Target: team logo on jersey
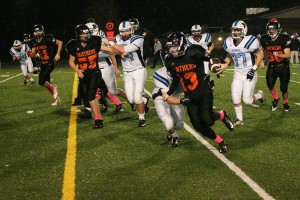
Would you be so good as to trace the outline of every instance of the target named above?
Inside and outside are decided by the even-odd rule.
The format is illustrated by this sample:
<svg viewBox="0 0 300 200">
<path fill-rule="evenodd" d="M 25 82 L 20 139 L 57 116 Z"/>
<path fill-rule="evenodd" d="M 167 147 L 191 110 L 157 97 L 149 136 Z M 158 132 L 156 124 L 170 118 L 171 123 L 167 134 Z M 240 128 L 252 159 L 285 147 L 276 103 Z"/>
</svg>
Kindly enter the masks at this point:
<svg viewBox="0 0 300 200">
<path fill-rule="evenodd" d="M 186 65 L 182 65 L 175 67 L 176 72 L 181 72 L 190 70 L 196 68 L 196 65 L 194 64 L 184 64 Z"/>
</svg>

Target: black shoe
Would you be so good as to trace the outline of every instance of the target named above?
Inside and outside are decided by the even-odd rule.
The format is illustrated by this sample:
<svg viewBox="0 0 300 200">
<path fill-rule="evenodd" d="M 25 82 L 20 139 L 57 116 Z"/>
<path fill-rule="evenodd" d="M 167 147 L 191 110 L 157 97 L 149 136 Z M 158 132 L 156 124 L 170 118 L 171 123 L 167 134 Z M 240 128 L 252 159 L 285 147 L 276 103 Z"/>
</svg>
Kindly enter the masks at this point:
<svg viewBox="0 0 300 200">
<path fill-rule="evenodd" d="M 172 137 L 172 142 L 171 146 L 174 147 L 178 147 L 179 137 Z"/>
<path fill-rule="evenodd" d="M 103 114 L 107 112 L 108 108 L 109 107 L 103 104 L 101 104 L 102 109 L 101 107 L 101 113 Z"/>
<path fill-rule="evenodd" d="M 220 143 L 219 144 L 219 152 L 222 153 L 226 153 L 228 151 L 227 148 L 227 144 L 224 140 Z"/>
<path fill-rule="evenodd" d="M 24 86 L 28 85 L 27 84 L 27 81 L 25 79 L 24 81 Z"/>
<path fill-rule="evenodd" d="M 215 83 L 213 78 L 210 78 L 210 79 L 209 83 L 213 91 L 215 88 Z"/>
<path fill-rule="evenodd" d="M 82 100 L 80 99 L 75 98 L 74 103 L 73 102 L 72 106 L 77 106 L 82 105 Z"/>
<path fill-rule="evenodd" d="M 289 107 L 288 103 L 284 103 L 286 104 L 283 104 L 284 111 L 289 112 L 290 110 L 290 105 Z"/>
<path fill-rule="evenodd" d="M 122 104 L 118 104 L 120 105 L 116 105 L 116 109 L 112 112 L 115 114 L 117 114 L 121 112 L 122 111 L 124 111 L 125 106 Z"/>
<path fill-rule="evenodd" d="M 103 126 L 103 120 L 95 120 L 95 126 L 94 124 L 93 129 L 96 129 L 104 127 Z"/>
<path fill-rule="evenodd" d="M 150 99 L 149 96 L 143 95 L 143 97 L 147 99 L 147 101 L 145 105 L 145 109 L 144 107 L 145 111 L 146 114 L 149 110 L 149 105 L 148 107 L 149 99 Z"/>
<path fill-rule="evenodd" d="M 225 111 L 226 110 L 222 110 L 222 111 L 224 114 L 224 119 L 222 120 L 223 122 L 230 131 L 232 131 L 234 128 L 234 124 L 230 117 L 228 115 Z"/>
<path fill-rule="evenodd" d="M 92 116 L 91 111 L 90 111 L 86 109 L 85 109 L 84 113 L 78 115 L 79 118 L 84 119 L 92 119 Z"/>
<path fill-rule="evenodd" d="M 171 141 L 172 140 L 172 136 L 171 135 L 167 135 L 166 137 L 167 141 Z"/>
<path fill-rule="evenodd" d="M 146 125 L 145 120 L 143 119 L 139 119 L 139 125 L 137 126 L 141 127 L 145 127 Z"/>
<path fill-rule="evenodd" d="M 136 111 L 136 104 L 133 104 L 129 103 L 131 107 L 132 112 L 133 111 Z"/>
<path fill-rule="evenodd" d="M 275 111 L 277 108 L 277 104 L 278 106 L 279 99 L 275 100 L 277 99 L 274 99 L 271 106 L 271 111 Z"/>
</svg>

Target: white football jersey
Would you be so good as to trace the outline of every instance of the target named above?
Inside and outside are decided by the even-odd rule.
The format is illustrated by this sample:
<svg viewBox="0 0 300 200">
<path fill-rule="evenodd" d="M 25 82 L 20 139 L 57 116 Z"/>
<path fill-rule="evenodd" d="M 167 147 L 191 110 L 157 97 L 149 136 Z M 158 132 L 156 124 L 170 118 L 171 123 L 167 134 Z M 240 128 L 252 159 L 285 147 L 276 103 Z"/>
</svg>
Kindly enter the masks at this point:
<svg viewBox="0 0 300 200">
<path fill-rule="evenodd" d="M 199 42 L 195 41 L 192 35 L 187 38 L 188 42 L 189 45 L 195 44 L 193 45 L 198 45 L 202 46 L 205 50 L 208 50 L 208 43 L 212 42 L 211 41 L 211 36 L 209 33 L 205 33 L 200 35 L 202 36 Z"/>
<path fill-rule="evenodd" d="M 224 42 L 223 46 L 226 52 L 228 52 L 231 56 L 234 62 L 235 68 L 235 72 L 238 72 L 242 74 L 246 74 L 252 67 L 255 63 L 255 57 L 256 57 L 253 52 L 260 48 L 260 43 L 258 39 L 254 36 L 250 35 L 244 37 L 240 43 L 236 46 L 232 37 L 228 37 Z"/>
<path fill-rule="evenodd" d="M 17 57 L 21 58 L 20 59 L 20 63 L 24 63 L 30 60 L 30 58 L 27 53 L 28 53 L 28 52 L 30 49 L 28 45 L 26 44 L 22 44 L 22 47 L 20 51 L 16 51 L 12 46 L 10 50 L 10 55 Z"/>
<path fill-rule="evenodd" d="M 153 80 L 156 87 L 154 89 L 152 93 L 153 94 L 157 93 L 159 90 L 160 88 L 162 91 L 163 94 L 169 90 L 169 87 L 173 79 L 171 75 L 167 72 L 167 68 L 165 67 L 163 67 L 154 72 L 153 76 Z M 173 96 L 179 97 L 183 92 L 183 90 L 181 86 L 181 84 L 180 83 L 178 87 L 172 95 Z"/>
<path fill-rule="evenodd" d="M 127 57 L 121 59 L 122 66 L 124 71 L 133 71 L 137 69 L 144 68 L 145 64 L 144 65 L 143 54 L 143 46 L 144 40 L 142 36 L 136 35 L 131 36 L 131 38 L 125 41 L 123 41 L 120 35 L 117 35 L 116 37 L 115 35 L 114 42 L 117 44 L 124 46 L 125 52 L 129 53 L 128 54 Z M 130 52 L 131 51 L 125 51 L 131 47 L 133 45 L 138 48 L 138 50 Z"/>
</svg>

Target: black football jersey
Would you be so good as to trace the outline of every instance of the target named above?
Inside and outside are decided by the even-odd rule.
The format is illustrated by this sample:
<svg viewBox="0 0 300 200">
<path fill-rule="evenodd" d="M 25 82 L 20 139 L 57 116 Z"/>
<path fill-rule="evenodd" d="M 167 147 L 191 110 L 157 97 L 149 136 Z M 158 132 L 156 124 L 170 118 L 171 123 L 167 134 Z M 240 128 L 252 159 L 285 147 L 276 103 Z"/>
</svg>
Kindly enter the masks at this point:
<svg viewBox="0 0 300 200">
<path fill-rule="evenodd" d="M 39 54 L 39 58 L 42 64 L 45 64 L 54 62 L 54 58 L 55 56 L 54 52 L 56 44 L 56 39 L 50 34 L 48 34 L 43 36 L 41 41 L 39 43 L 34 37 L 28 44 L 31 49 L 34 48 L 35 48 L 35 53 L 38 54 Z"/>
<path fill-rule="evenodd" d="M 176 89 L 179 83 L 180 82 L 185 93 L 185 95 L 192 99 L 194 97 L 206 90 L 209 86 L 207 81 L 203 79 L 205 79 L 206 75 L 204 69 L 204 63 L 206 51 L 202 46 L 198 45 L 192 45 L 186 49 L 186 53 L 182 56 L 175 58 L 174 59 L 171 55 L 167 55 L 165 62 L 166 66 L 168 70 L 171 74 L 173 78 L 172 84 L 170 86 L 168 93 L 169 95 L 173 93 Z"/>
<path fill-rule="evenodd" d="M 65 48 L 68 53 L 75 57 L 80 69 L 88 73 L 91 71 L 95 70 L 99 70 L 98 63 L 98 54 L 101 48 L 101 37 L 97 36 L 91 36 L 91 37 L 88 41 L 86 46 L 84 48 L 81 44 L 79 40 L 75 39 L 70 40 L 66 45 Z"/>
<path fill-rule="evenodd" d="M 264 35 L 263 35 L 260 40 L 262 47 L 267 51 L 269 63 L 272 64 L 279 64 L 284 63 L 288 64 L 288 60 L 285 58 L 280 58 L 276 56 L 273 55 L 273 52 L 276 51 L 280 54 L 284 54 L 284 49 L 289 48 L 290 48 L 291 39 L 290 36 L 281 34 L 274 40 L 274 42 L 268 34 Z"/>
</svg>

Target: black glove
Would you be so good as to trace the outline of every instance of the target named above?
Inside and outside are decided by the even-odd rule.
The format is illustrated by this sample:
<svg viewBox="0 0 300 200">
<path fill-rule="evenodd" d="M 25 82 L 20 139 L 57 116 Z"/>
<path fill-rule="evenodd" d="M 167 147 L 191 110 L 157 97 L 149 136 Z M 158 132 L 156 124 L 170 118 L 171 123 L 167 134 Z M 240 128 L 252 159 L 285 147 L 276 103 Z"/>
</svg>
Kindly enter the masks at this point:
<svg viewBox="0 0 300 200">
<path fill-rule="evenodd" d="M 256 71 L 256 69 L 255 71 L 252 67 L 248 72 L 247 75 L 247 79 L 249 79 L 251 81 L 253 78 Z"/>
<path fill-rule="evenodd" d="M 180 104 L 185 105 L 183 106 L 188 106 L 190 103 L 190 99 L 186 98 L 181 98 L 180 100 Z"/>
<path fill-rule="evenodd" d="M 161 96 L 162 96 L 162 92 L 160 88 L 158 91 L 158 92 L 153 94 L 152 97 L 153 101 L 156 97 Z"/>
</svg>

